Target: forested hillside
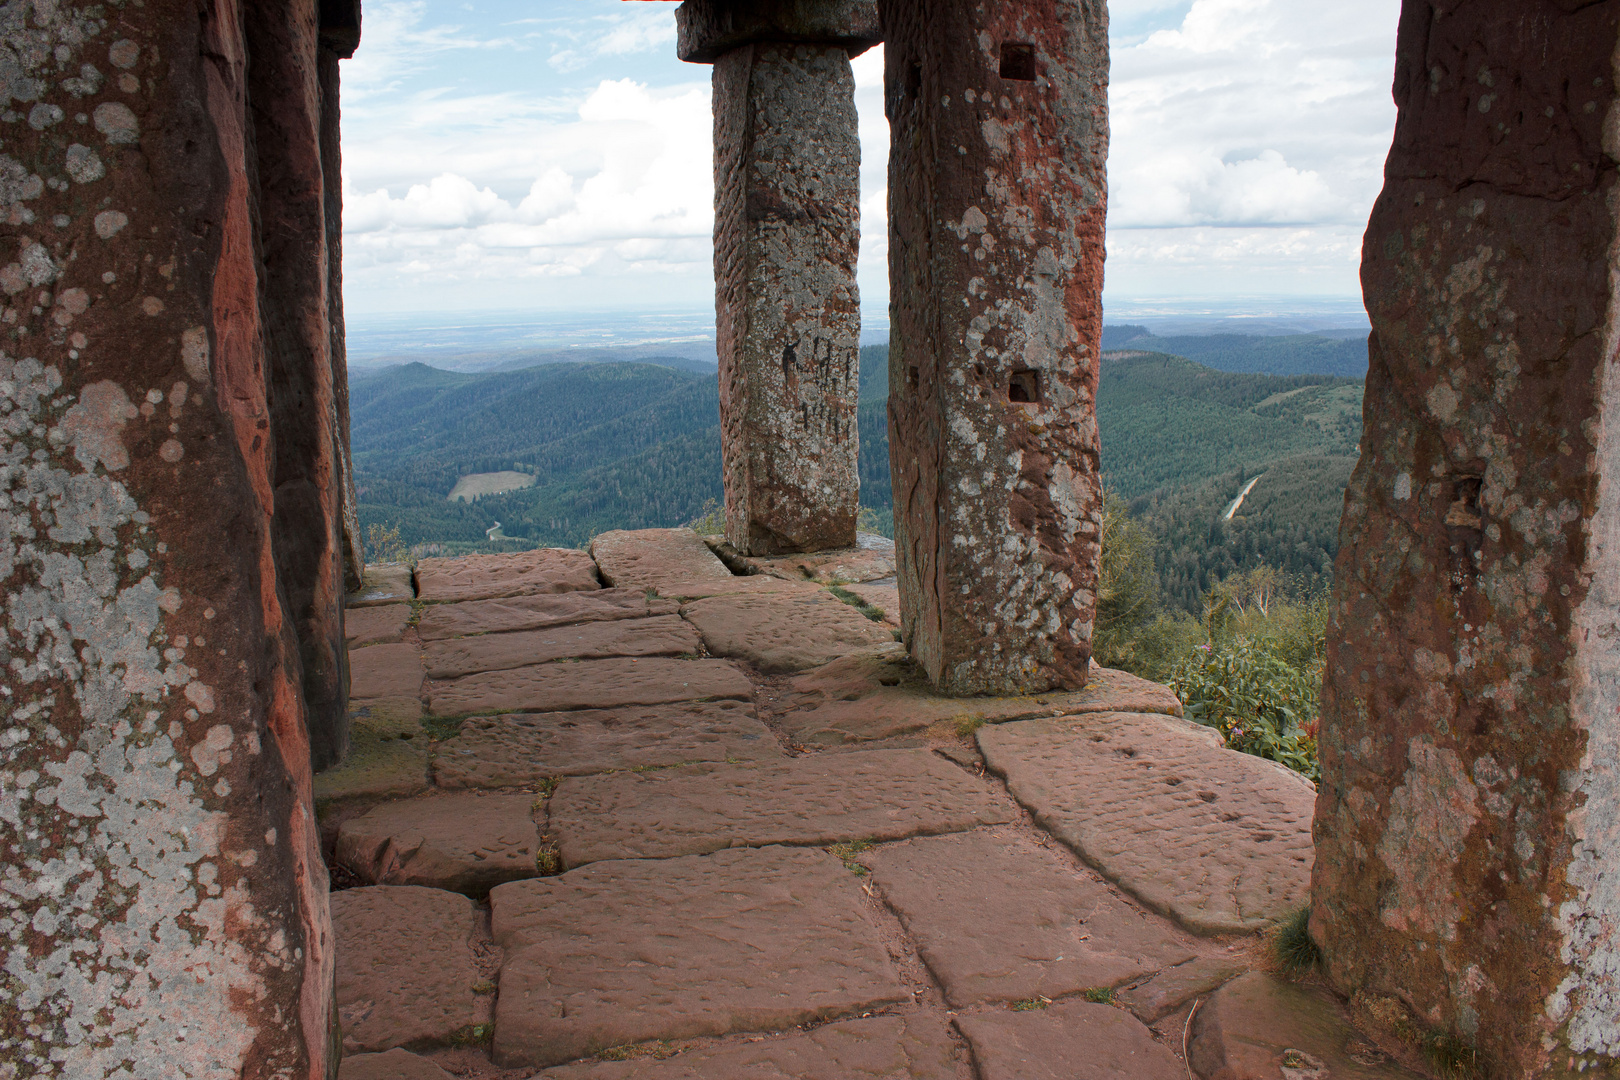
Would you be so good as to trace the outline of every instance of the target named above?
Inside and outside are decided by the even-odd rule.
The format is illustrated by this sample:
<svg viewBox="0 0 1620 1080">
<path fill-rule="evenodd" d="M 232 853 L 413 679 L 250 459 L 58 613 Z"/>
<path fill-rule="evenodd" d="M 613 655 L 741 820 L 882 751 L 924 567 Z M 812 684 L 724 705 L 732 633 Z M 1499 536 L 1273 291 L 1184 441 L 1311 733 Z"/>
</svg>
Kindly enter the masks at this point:
<svg viewBox="0 0 1620 1080">
<path fill-rule="evenodd" d="M 452 550 L 486 545 L 486 531 L 499 521 L 502 535 L 524 544 L 574 546 L 607 529 L 667 526 L 696 518 L 709 500 L 722 499 L 716 377 L 654 364 L 555 364 L 517 371 L 462 375 L 413 364 L 354 381 L 351 391 L 355 469 L 363 524 L 399 525 L 404 542 L 447 544 Z M 1180 357 L 1133 352 L 1103 361 L 1098 410 L 1106 481 L 1153 534 L 1160 600 L 1167 605 L 1195 612 L 1205 592 L 1228 575 L 1265 564 L 1310 583 L 1330 568 L 1342 494 L 1360 439 L 1360 381 L 1319 374 L 1264 375 L 1216 371 Z M 865 526 L 889 533 L 892 519 L 886 422 L 887 345 L 861 350 L 860 465 Z M 535 486 L 465 502 L 446 499 L 460 475 L 506 470 L 534 474 Z M 1260 479 L 1230 522 L 1218 520 L 1237 493 L 1256 477 Z"/>
<path fill-rule="evenodd" d="M 1116 325 L 1105 327 L 1102 345 L 1104 351 L 1137 350 L 1177 355 L 1221 371 L 1274 374 L 1320 374 L 1364 379 L 1367 368 L 1367 344 L 1365 334 L 1352 337 L 1312 334 L 1271 336 L 1230 334 L 1154 336 L 1144 326 Z"/>
</svg>

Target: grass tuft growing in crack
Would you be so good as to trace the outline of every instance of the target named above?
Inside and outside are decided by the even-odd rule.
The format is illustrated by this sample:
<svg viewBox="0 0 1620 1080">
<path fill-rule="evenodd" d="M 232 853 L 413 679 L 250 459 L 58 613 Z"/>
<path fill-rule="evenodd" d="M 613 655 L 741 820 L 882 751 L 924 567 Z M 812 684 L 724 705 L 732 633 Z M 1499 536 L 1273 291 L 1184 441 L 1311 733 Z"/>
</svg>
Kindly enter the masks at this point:
<svg viewBox="0 0 1620 1080">
<path fill-rule="evenodd" d="M 868 869 L 856 860 L 856 856 L 872 848 L 874 843 L 868 838 L 831 845 L 826 850 L 831 854 L 843 861 L 846 868 L 858 876 L 864 876 L 868 873 Z"/>
<path fill-rule="evenodd" d="M 833 585 L 828 587 L 827 591 L 841 601 L 853 607 L 871 621 L 882 623 L 884 619 L 884 612 L 842 586 Z"/>
<path fill-rule="evenodd" d="M 1316 970 L 1320 966 L 1322 958 L 1318 947 L 1309 935 L 1308 928 L 1310 909 L 1306 906 L 1299 909 L 1275 925 L 1270 932 L 1270 951 L 1275 961 L 1284 971 L 1301 974 Z"/>
</svg>

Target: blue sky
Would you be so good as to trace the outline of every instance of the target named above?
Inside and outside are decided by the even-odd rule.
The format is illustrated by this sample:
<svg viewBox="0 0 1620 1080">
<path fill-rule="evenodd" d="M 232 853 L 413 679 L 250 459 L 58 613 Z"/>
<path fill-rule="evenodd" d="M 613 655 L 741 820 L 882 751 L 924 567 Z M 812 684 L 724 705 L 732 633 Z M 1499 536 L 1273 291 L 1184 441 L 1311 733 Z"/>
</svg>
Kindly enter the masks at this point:
<svg viewBox="0 0 1620 1080">
<path fill-rule="evenodd" d="M 351 313 L 505 310 L 700 309 L 712 304 L 709 69 L 675 59 L 673 3 L 617 0 L 367 0 L 362 48 L 343 68 L 346 302 Z M 1354 296 L 1361 233 L 1378 188 L 1395 115 L 1390 96 L 1398 0 L 1113 0 L 1108 295 L 1110 302 L 1148 298 Z M 881 48 L 855 61 L 863 154 L 862 306 L 879 309 L 887 302 L 884 175 L 887 129 L 881 110 Z"/>
</svg>

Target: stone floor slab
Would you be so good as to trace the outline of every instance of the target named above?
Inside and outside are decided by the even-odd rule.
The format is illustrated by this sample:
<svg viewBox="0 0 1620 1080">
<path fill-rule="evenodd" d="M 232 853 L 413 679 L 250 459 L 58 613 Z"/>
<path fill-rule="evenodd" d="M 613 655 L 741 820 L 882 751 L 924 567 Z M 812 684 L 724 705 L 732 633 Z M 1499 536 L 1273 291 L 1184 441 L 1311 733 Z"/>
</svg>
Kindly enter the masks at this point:
<svg viewBox="0 0 1620 1080">
<path fill-rule="evenodd" d="M 584 623 L 538 630 L 482 635 L 427 643 L 425 650 L 428 677 L 435 679 L 449 679 L 478 672 L 505 670 L 567 658 L 596 659 L 615 657 L 674 656 L 699 653 L 701 644 L 697 631 L 677 614 L 650 618 Z"/>
<path fill-rule="evenodd" d="M 1415 1075 L 1392 1061 L 1352 1028 L 1339 1002 L 1326 989 L 1298 986 L 1255 972 L 1228 983 L 1202 1004 L 1193 1020 L 1189 1059 L 1194 1070 L 1207 1080 L 1271 1080 L 1279 1076 L 1294 1080 L 1417 1080 Z"/>
<path fill-rule="evenodd" d="M 1053 852 L 1018 836 L 982 830 L 971 833 L 918 839 L 887 845 L 858 856 L 916 941 L 924 961 L 942 983 L 949 1003 L 958 1008 L 981 1002 L 1066 996 L 1091 988 L 1111 987 L 1193 958 L 1193 952 L 1181 931 L 1121 900 L 1097 876 L 1074 868 L 1067 853 Z"/>
<path fill-rule="evenodd" d="M 822 589 L 808 595 L 763 593 L 703 599 L 683 606 L 682 614 L 700 633 L 710 654 L 744 660 L 767 674 L 790 673 L 816 667 L 853 652 L 893 644 L 891 629 L 872 621 Z"/>
<path fill-rule="evenodd" d="M 329 895 L 336 954 L 336 999 L 343 1028 L 344 1052 L 383 1051 L 406 1045 L 447 1042 L 460 1031 L 488 1020 L 487 1002 L 481 1002 L 473 989 L 480 979 L 471 944 L 478 914 L 471 899 L 455 893 L 411 886 L 372 886 L 345 890 Z"/>
<path fill-rule="evenodd" d="M 1234 956 L 1219 957 L 1200 957 L 1189 962 L 1163 971 L 1138 985 L 1116 994 L 1114 1000 L 1123 1005 L 1145 1023 L 1152 1024 L 1198 996 L 1209 993 L 1247 970 L 1245 965 Z"/>
<path fill-rule="evenodd" d="M 538 830 L 533 817 L 535 794 L 485 794 L 457 793 L 386 803 L 341 824 L 336 845 L 336 859 L 364 880 L 376 885 L 418 885 L 481 897 L 500 883 L 537 876 Z"/>
<path fill-rule="evenodd" d="M 421 649 L 413 643 L 392 643 L 353 649 L 349 651 L 351 701 L 386 700 L 410 701 L 420 699 L 424 674 Z"/>
<path fill-rule="evenodd" d="M 895 577 L 896 569 L 893 542 L 883 537 L 859 533 L 860 544 L 856 547 L 817 552 L 765 557 L 738 557 L 755 572 L 791 580 L 808 580 L 823 584 L 861 583 Z"/>
<path fill-rule="evenodd" d="M 432 769 L 435 784 L 446 789 L 536 786 L 548 778 L 706 761 L 750 760 L 780 757 L 782 752 L 774 736 L 753 714 L 753 705 L 739 701 L 718 701 L 474 718 L 463 723 L 460 734 L 436 745 Z"/>
<path fill-rule="evenodd" d="M 501 976 L 493 1049 L 496 1062 L 504 1067 L 556 1065 L 586 1057 L 602 1049 L 640 1041 L 780 1030 L 811 1021 L 837 1018 L 910 1000 L 874 925 L 867 918 L 858 880 L 830 855 L 813 849 L 771 847 L 668 860 L 599 863 L 561 875 L 502 885 L 490 894 L 495 939 L 507 950 Z"/>
<path fill-rule="evenodd" d="M 732 574 L 696 533 L 688 528 L 606 532 L 595 537 L 590 549 L 604 579 L 611 587 L 657 587 L 667 582 L 731 578 Z"/>
<path fill-rule="evenodd" d="M 755 575 L 723 579 L 711 578 L 662 581 L 656 590 L 661 596 L 685 602 L 718 596 L 790 595 L 813 596 L 825 591 L 823 586 L 809 581 L 793 581 L 762 575 Z"/>
<path fill-rule="evenodd" d="M 536 1074 L 537 1080 L 847 1080 L 956 1080 L 953 1044 L 941 1026 L 925 1017 L 884 1016 L 821 1026 L 807 1033 L 684 1052 L 672 1058 L 582 1063 L 555 1067 Z"/>
<path fill-rule="evenodd" d="M 780 722 L 791 737 L 800 743 L 832 745 L 893 737 L 919 731 L 939 722 L 985 723 L 1106 711 L 1150 712 L 1181 716 L 1182 705 L 1168 688 L 1113 669 L 1093 668 L 1088 686 L 1078 691 L 1003 698 L 952 698 L 935 693 L 898 644 L 841 658 L 795 677 L 778 705 Z"/>
<path fill-rule="evenodd" d="M 344 602 L 345 608 L 357 608 L 406 602 L 416 598 L 411 567 L 406 563 L 371 564 L 365 567 L 360 589 L 346 596 Z"/>
<path fill-rule="evenodd" d="M 644 618 L 678 613 L 678 605 L 673 601 L 649 595 L 645 589 L 603 589 L 595 591 L 581 591 L 431 605 L 424 609 L 417 631 L 424 642 L 481 634 L 535 630 L 575 623 Z"/>
<path fill-rule="evenodd" d="M 1186 1080 L 1185 1066 L 1169 1048 L 1155 1041 L 1149 1031 L 1122 1009 L 1082 1001 L 1069 1001 L 1025 1012 L 1000 1011 L 956 1018 L 956 1024 L 968 1040 L 983 1080 Z"/>
<path fill-rule="evenodd" d="M 594 563 L 586 553 L 574 549 L 544 548 L 508 554 L 480 554 L 449 558 L 420 559 L 415 570 L 419 599 L 432 602 L 460 601 L 596 590 L 601 588 Z"/>
<path fill-rule="evenodd" d="M 430 1060 L 397 1048 L 380 1054 L 344 1055 L 339 1069 L 338 1080 L 452 1080 L 451 1076 Z"/>
<path fill-rule="evenodd" d="M 1011 820 L 1013 809 L 997 801 L 983 782 L 925 749 L 813 755 L 772 763 L 708 764 L 645 772 L 564 779 L 550 801 L 550 821 L 565 867 L 622 858 L 671 858 L 733 847 L 775 844 L 820 845 L 863 839 L 879 841 L 959 831 Z"/>
<path fill-rule="evenodd" d="M 856 583 L 843 586 L 846 591 L 882 613 L 886 624 L 895 627 L 900 626 L 900 610 L 897 584 L 864 584 Z"/>
<path fill-rule="evenodd" d="M 751 700 L 754 688 L 744 673 L 728 661 L 718 660 L 687 660 L 652 657 L 644 659 L 613 659 L 555 663 L 466 676 L 460 679 L 428 683 L 430 711 L 438 717 L 501 712 L 556 712 L 697 700 Z"/>
<path fill-rule="evenodd" d="M 1294 911 L 1308 900 L 1313 851 L 1310 831 L 1316 792 L 1308 780 L 1264 759 L 1215 747 L 1179 727 L 1182 722 L 1143 714 L 1105 713 L 1057 720 L 1035 720 L 979 729 L 978 742 L 990 769 L 1007 779 L 1009 790 L 1041 825 L 1144 904 L 1203 934 L 1256 930 Z"/>
<path fill-rule="evenodd" d="M 397 643 L 401 641 L 413 614 L 412 605 L 402 603 L 391 603 L 377 606 L 359 608 L 345 611 L 344 616 L 345 643 L 348 648 L 353 649 L 379 644 Z"/>
<path fill-rule="evenodd" d="M 364 803 L 384 798 L 408 796 L 428 789 L 429 743 L 418 718 L 420 703 L 416 702 L 414 711 L 382 703 L 374 706 L 360 705 L 350 711 L 350 747 L 342 762 L 314 776 L 314 795 L 322 813 L 340 804 Z"/>
</svg>

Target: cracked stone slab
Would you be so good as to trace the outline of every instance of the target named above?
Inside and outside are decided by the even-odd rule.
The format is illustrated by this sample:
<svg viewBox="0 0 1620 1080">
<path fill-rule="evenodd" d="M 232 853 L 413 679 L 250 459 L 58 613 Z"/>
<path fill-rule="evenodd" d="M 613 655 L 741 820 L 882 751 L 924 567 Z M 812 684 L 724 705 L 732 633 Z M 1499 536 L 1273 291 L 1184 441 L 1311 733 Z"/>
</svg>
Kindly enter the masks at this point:
<svg viewBox="0 0 1620 1080">
<path fill-rule="evenodd" d="M 344 603 L 345 608 L 360 608 L 378 605 L 396 604 L 414 599 L 416 594 L 410 566 L 403 563 L 390 564 L 373 564 L 365 567 L 360 589 L 345 596 Z"/>
<path fill-rule="evenodd" d="M 538 630 L 491 634 L 429 642 L 425 648 L 428 678 L 447 679 L 485 671 L 505 670 L 567 658 L 592 659 L 619 657 L 674 656 L 699 653 L 701 644 L 697 631 L 677 614 L 650 618 L 583 623 Z"/>
<path fill-rule="evenodd" d="M 358 608 L 344 612 L 345 642 L 348 648 L 353 649 L 379 644 L 396 643 L 401 641 L 412 615 L 412 605 L 403 603 L 390 603 L 377 606 Z"/>
<path fill-rule="evenodd" d="M 1168 688 L 1120 671 L 1093 667 L 1087 687 L 1077 691 L 1051 692 L 1021 697 L 949 697 L 935 692 L 905 654 L 904 648 L 896 644 L 847 656 L 795 677 L 779 704 L 779 720 L 790 736 L 801 743 L 830 745 L 888 738 L 920 731 L 938 722 L 981 722 L 985 723 L 1096 712 L 1151 712 L 1180 717 L 1183 706 Z"/>
<path fill-rule="evenodd" d="M 1143 1080 L 1186 1080 L 1185 1066 L 1170 1049 L 1154 1040 L 1149 1030 L 1124 1011 L 1108 1005 L 1072 1000 L 1021 1013 L 1009 1010 L 957 1017 L 955 1023 L 968 1040 L 983 1080 Z"/>
<path fill-rule="evenodd" d="M 342 1025 L 344 1052 L 383 1051 L 405 1045 L 448 1042 L 457 1032 L 488 1020 L 487 1000 L 480 1001 L 473 988 L 480 980 L 471 943 L 478 917 L 472 900 L 456 893 L 414 886 L 369 886 L 332 893 L 329 898 L 336 960 L 336 1000 Z"/>
<path fill-rule="evenodd" d="M 943 984 L 948 1002 L 958 1008 L 981 1002 L 1066 996 L 1091 988 L 1111 987 L 1191 959 L 1194 954 L 1184 934 L 1157 916 L 1148 915 L 1117 897 L 1099 878 L 1070 866 L 1068 857 L 1018 837 L 982 830 L 960 835 L 922 838 L 881 847 L 858 856 L 917 942 L 923 960 Z"/>
<path fill-rule="evenodd" d="M 448 681 L 429 682 L 430 712 L 440 716 L 503 712 L 554 712 L 700 700 L 752 700 L 753 688 L 746 675 L 731 662 L 710 659 L 688 660 L 651 657 L 643 659 L 625 658 L 544 664 L 502 671 L 480 673 Z"/>
<path fill-rule="evenodd" d="M 547 548 L 509 554 L 481 554 L 450 558 L 431 558 L 419 560 L 416 570 L 418 597 L 425 601 L 460 601 L 596 590 L 601 588 L 595 565 L 586 553 L 573 549 Z"/>
<path fill-rule="evenodd" d="M 412 642 L 376 645 L 349 650 L 350 682 L 350 700 L 358 703 L 376 701 L 399 703 L 419 702 L 424 675 L 421 649 Z"/>
<path fill-rule="evenodd" d="M 386 803 L 341 824 L 336 845 L 336 860 L 373 885 L 418 885 L 481 897 L 496 885 L 537 875 L 538 829 L 533 818 L 534 793 L 484 794 L 461 793 Z"/>
<path fill-rule="evenodd" d="M 1007 779 L 1009 791 L 1046 829 L 1141 902 L 1198 933 L 1248 932 L 1267 926 L 1308 901 L 1313 857 L 1311 830 L 1316 790 L 1308 780 L 1273 762 L 1215 746 L 1168 721 L 1146 714 L 1105 713 L 1057 720 L 1034 720 L 979 729 L 978 742 L 990 769 Z"/>
<path fill-rule="evenodd" d="M 1389 1059 L 1351 1026 L 1340 1003 L 1325 989 L 1291 984 L 1255 971 L 1229 982 L 1203 1003 L 1193 1021 L 1188 1062 L 1199 1076 L 1227 1080 L 1350 1080 L 1417 1080 L 1417 1076 Z"/>
<path fill-rule="evenodd" d="M 710 654 L 744 660 L 767 674 L 789 673 L 819 666 L 850 653 L 894 643 L 890 629 L 869 619 L 822 589 L 807 595 L 768 593 L 707 598 L 690 603 L 682 607 L 682 614 L 700 633 Z"/>
<path fill-rule="evenodd" d="M 956 1080 L 953 1043 L 938 1022 L 922 1016 L 884 1016 L 821 1026 L 807 1033 L 688 1051 L 664 1060 L 649 1059 L 587 1063 L 559 1066 L 540 1072 L 535 1080 L 789 1080 Z"/>
<path fill-rule="evenodd" d="M 598 863 L 557 876 L 498 886 L 490 897 L 495 940 L 505 948 L 493 1044 L 494 1059 L 502 1067 L 557 1065 L 589 1056 L 600 1050 L 635 1042 L 778 1030 L 881 1008 L 910 1000 L 876 928 L 869 920 L 858 880 L 838 859 L 815 849 L 769 847 L 666 860 Z"/>
<path fill-rule="evenodd" d="M 432 768 L 434 781 L 441 789 L 534 786 L 552 777 L 707 761 L 749 760 L 780 757 L 782 752 L 773 734 L 754 716 L 752 704 L 739 701 L 715 701 L 535 714 L 510 714 L 466 720 L 457 736 L 437 744 Z"/>
<path fill-rule="evenodd" d="M 998 802 L 983 782 L 925 749 L 897 749 L 845 754 L 813 755 L 771 763 L 705 764 L 641 773 L 620 773 L 563 780 L 550 802 L 550 832 L 557 837 L 564 865 L 572 867 L 603 860 L 686 856 L 737 846 L 784 844 L 820 846 L 859 839 L 886 840 L 959 831 L 1012 820 L 1013 809 Z"/>
<path fill-rule="evenodd" d="M 864 546 L 811 553 L 766 557 L 752 557 L 747 560 L 761 573 L 792 580 L 808 580 L 823 584 L 860 583 L 894 577 L 896 572 L 893 542 L 884 540 L 881 546 Z"/>
<path fill-rule="evenodd" d="M 428 788 L 429 743 L 419 721 L 420 702 L 408 702 L 403 709 L 383 702 L 375 705 L 358 704 L 351 712 L 350 747 L 342 762 L 314 776 L 314 792 L 318 808 L 323 812 L 335 805 L 416 794 Z"/>
<path fill-rule="evenodd" d="M 672 601 L 649 595 L 645 589 L 611 589 L 592 590 L 432 605 L 423 611 L 417 631 L 424 642 L 481 634 L 535 630 L 575 623 L 645 618 L 678 613 L 678 605 Z"/>
<path fill-rule="evenodd" d="M 451 1076 L 433 1062 L 404 1050 L 396 1048 L 379 1054 L 344 1055 L 339 1069 L 338 1080 L 452 1080 Z"/>
<path fill-rule="evenodd" d="M 1200 957 L 1187 963 L 1167 969 L 1138 985 L 1116 994 L 1114 1000 L 1123 1005 L 1145 1023 L 1152 1024 L 1194 998 L 1209 993 L 1247 970 L 1243 963 L 1232 957 Z"/>
<path fill-rule="evenodd" d="M 856 583 L 843 586 L 845 590 L 883 613 L 885 623 L 894 627 L 900 626 L 900 611 L 897 584 Z"/>
<path fill-rule="evenodd" d="M 656 589 L 661 596 L 685 602 L 718 596 L 787 595 L 814 596 L 824 591 L 822 586 L 810 581 L 791 581 L 763 575 L 755 575 L 718 579 L 689 579 L 662 582 Z"/>
<path fill-rule="evenodd" d="M 687 528 L 608 531 L 592 539 L 590 552 L 607 584 L 618 587 L 656 587 L 668 582 L 731 578 L 732 574 L 696 533 Z"/>
</svg>

